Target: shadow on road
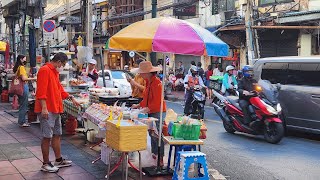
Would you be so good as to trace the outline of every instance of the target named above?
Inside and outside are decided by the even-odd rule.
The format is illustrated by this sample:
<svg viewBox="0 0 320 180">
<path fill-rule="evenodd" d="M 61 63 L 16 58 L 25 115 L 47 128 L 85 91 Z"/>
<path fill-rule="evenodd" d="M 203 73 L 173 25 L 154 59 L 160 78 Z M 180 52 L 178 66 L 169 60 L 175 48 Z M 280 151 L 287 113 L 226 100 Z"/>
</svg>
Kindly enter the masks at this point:
<svg viewBox="0 0 320 180">
<path fill-rule="evenodd" d="M 307 139 L 316 141 L 320 141 L 320 134 L 305 133 L 305 132 L 291 130 L 287 132 L 286 136 L 289 137 L 295 137 Z"/>
</svg>

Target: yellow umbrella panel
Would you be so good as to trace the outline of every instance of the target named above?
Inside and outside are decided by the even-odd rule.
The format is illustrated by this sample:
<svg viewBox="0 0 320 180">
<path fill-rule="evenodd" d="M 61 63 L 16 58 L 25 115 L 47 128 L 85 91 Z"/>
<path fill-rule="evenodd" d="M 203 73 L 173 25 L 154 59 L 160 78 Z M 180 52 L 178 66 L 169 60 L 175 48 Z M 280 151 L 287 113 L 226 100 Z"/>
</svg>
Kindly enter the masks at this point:
<svg viewBox="0 0 320 180">
<path fill-rule="evenodd" d="M 137 22 L 125 28 L 120 31 L 115 35 L 110 38 L 109 47 L 110 49 L 119 50 L 133 51 L 144 52 L 152 52 L 152 42 L 158 28 L 162 19 L 155 21 L 151 19 L 147 20 L 143 21 Z"/>
</svg>

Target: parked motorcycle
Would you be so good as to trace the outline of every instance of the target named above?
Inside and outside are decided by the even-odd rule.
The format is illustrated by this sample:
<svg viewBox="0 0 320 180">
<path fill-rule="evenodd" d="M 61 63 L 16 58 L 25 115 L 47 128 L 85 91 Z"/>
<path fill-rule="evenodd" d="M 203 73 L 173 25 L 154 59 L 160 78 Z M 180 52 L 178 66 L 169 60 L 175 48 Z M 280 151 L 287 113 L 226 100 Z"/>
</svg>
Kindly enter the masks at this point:
<svg viewBox="0 0 320 180">
<path fill-rule="evenodd" d="M 191 111 L 190 114 L 186 114 L 191 116 L 191 118 L 199 119 L 203 119 L 204 117 L 204 111 L 206 96 L 205 98 L 204 88 L 200 86 L 196 85 L 198 86 L 196 86 L 190 90 L 192 93 L 192 97 L 193 99 L 190 106 L 191 106 L 190 111 Z M 187 106 L 187 104 L 184 105 Z"/>
<path fill-rule="evenodd" d="M 239 100 L 236 96 L 231 96 L 225 97 L 217 93 L 218 98 L 226 105 L 223 108 L 214 103 L 214 107 L 217 113 L 223 121 L 223 125 L 226 131 L 230 133 L 234 133 L 236 131 L 242 132 L 255 135 L 264 135 L 265 140 L 270 143 L 276 144 L 276 143 L 280 142 L 284 135 L 284 127 L 281 119 L 279 118 L 281 113 L 281 107 L 279 103 L 275 100 L 278 94 L 278 90 L 274 90 L 273 86 L 268 83 L 264 83 L 270 86 L 264 90 L 267 92 L 263 92 L 261 86 L 256 85 L 255 91 L 251 92 L 250 99 L 249 98 L 250 104 L 249 109 L 253 122 L 246 126 L 243 122 L 244 115 L 240 106 L 239 105 Z"/>
</svg>

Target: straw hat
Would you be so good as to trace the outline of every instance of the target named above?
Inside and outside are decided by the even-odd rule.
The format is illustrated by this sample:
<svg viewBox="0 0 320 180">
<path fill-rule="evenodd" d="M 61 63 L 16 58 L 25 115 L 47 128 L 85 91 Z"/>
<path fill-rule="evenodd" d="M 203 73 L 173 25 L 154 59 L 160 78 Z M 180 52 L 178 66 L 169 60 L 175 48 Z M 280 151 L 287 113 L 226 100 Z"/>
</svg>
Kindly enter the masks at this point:
<svg viewBox="0 0 320 180">
<path fill-rule="evenodd" d="M 150 61 L 144 61 L 139 64 L 139 68 L 135 68 L 131 70 L 131 72 L 136 73 L 148 73 L 160 71 L 163 69 L 161 67 L 157 67 L 153 66 L 152 65 Z"/>
</svg>

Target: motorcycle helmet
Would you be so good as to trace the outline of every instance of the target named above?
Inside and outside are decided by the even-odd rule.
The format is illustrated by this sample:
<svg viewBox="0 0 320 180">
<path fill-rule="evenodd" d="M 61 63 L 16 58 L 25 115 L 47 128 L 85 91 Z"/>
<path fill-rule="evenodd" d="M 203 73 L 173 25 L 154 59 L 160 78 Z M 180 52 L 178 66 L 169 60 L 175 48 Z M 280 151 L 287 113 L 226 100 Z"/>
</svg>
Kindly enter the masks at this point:
<svg viewBox="0 0 320 180">
<path fill-rule="evenodd" d="M 252 78 L 254 74 L 253 69 L 253 67 L 249 65 L 245 65 L 242 70 L 242 73 L 244 77 L 248 78 Z"/>
<path fill-rule="evenodd" d="M 236 68 L 234 66 L 230 65 L 226 67 L 226 72 L 231 71 L 229 70 L 234 70 Z"/>
</svg>

